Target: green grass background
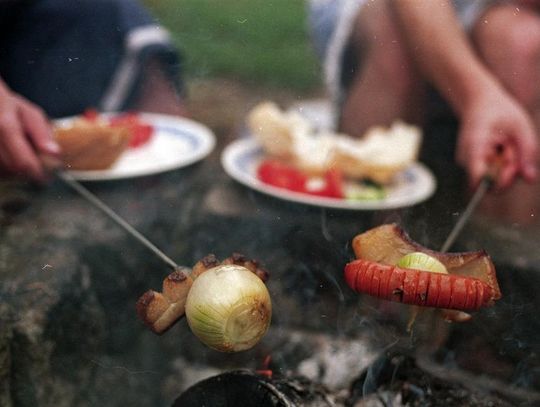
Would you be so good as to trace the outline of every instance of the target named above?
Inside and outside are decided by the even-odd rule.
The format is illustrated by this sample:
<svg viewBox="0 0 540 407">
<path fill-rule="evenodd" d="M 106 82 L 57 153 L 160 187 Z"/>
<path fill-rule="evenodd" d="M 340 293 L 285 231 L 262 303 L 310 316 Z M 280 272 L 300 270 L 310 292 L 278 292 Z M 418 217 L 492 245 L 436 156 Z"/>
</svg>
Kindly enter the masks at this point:
<svg viewBox="0 0 540 407">
<path fill-rule="evenodd" d="M 145 3 L 162 24 L 171 31 L 176 45 L 183 53 L 187 78 L 228 77 L 251 84 L 291 88 L 298 91 L 308 91 L 319 87 L 321 83 L 320 67 L 311 45 L 307 27 L 305 1 L 299 0 L 145 0 Z"/>
</svg>

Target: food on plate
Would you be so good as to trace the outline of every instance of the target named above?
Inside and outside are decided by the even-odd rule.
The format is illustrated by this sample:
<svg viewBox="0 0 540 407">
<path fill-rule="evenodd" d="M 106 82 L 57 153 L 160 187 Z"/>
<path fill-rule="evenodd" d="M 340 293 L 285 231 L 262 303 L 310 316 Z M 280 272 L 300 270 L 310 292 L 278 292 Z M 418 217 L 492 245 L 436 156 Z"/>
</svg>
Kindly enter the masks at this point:
<svg viewBox="0 0 540 407">
<path fill-rule="evenodd" d="M 112 116 L 108 119 L 110 127 L 120 127 L 127 128 L 131 135 L 129 145 L 130 148 L 138 148 L 144 145 L 150 141 L 153 135 L 153 126 L 150 124 L 143 121 L 138 114 L 130 112 Z"/>
<path fill-rule="evenodd" d="M 139 114 L 135 112 L 126 112 L 110 115 L 103 115 L 94 109 L 87 109 L 83 114 L 83 118 L 91 122 L 107 124 L 112 127 L 119 127 L 126 128 L 130 134 L 129 148 L 137 148 L 149 142 L 153 135 L 153 126 L 141 119 Z"/>
<path fill-rule="evenodd" d="M 501 294 L 496 277 L 494 265 L 485 251 L 457 253 L 443 253 L 428 249 L 415 242 L 396 224 L 388 224 L 374 228 L 356 236 L 353 240 L 352 245 L 356 259 L 345 266 L 345 280 L 353 290 L 388 300 L 426 307 L 435 307 L 447 310 L 445 317 L 452 320 L 465 320 L 470 318 L 469 314 L 452 312 L 448 310 L 467 311 L 493 305 L 495 301 L 501 298 Z"/>
<path fill-rule="evenodd" d="M 54 136 L 62 151 L 62 159 L 66 168 L 73 170 L 102 170 L 111 167 L 114 163 L 127 148 L 131 136 L 128 130 L 122 127 L 112 127 L 107 124 L 80 119 L 75 121 L 68 127 L 57 127 L 54 131 Z"/>
<path fill-rule="evenodd" d="M 418 127 L 396 122 L 390 128 L 373 127 L 360 139 L 352 138 L 344 134 L 335 133 L 315 129 L 303 116 L 296 112 L 284 112 L 273 102 L 264 102 L 252 109 L 247 118 L 247 124 L 252 134 L 261 144 L 270 157 L 284 161 L 309 175 L 324 175 L 329 169 L 337 169 L 347 178 L 357 180 L 367 180 L 384 185 L 391 183 L 395 176 L 417 160 L 421 139 L 421 133 Z"/>
<path fill-rule="evenodd" d="M 213 255 L 209 255 L 197 262 L 191 271 L 177 270 L 164 279 L 162 293 L 150 290 L 140 297 L 136 306 L 138 316 L 154 333 L 161 334 L 170 328 L 174 323 L 185 315 L 192 332 L 204 343 L 211 348 L 225 352 L 237 352 L 251 348 L 264 336 L 270 323 L 272 310 L 270 296 L 264 283 L 268 277 L 267 272 L 259 266 L 258 262 L 247 258 L 240 254 L 235 254 L 221 262 Z"/>
<path fill-rule="evenodd" d="M 336 169 L 329 169 L 321 178 L 316 178 L 310 177 L 295 167 L 278 160 L 269 159 L 261 162 L 257 170 L 257 177 L 263 182 L 269 185 L 294 191 L 313 195 L 334 198 L 344 198 L 343 178 L 341 173 Z"/>
<path fill-rule="evenodd" d="M 357 200 L 372 200 L 383 199 L 385 196 L 385 189 L 381 186 L 370 182 L 352 183 L 346 182 L 342 173 L 339 169 L 335 168 L 330 169 L 320 176 L 310 176 L 293 165 L 288 164 L 280 160 L 272 159 L 265 159 L 259 165 L 257 169 L 257 178 L 266 184 L 291 191 L 317 196 L 331 198 Z"/>
<path fill-rule="evenodd" d="M 111 167 L 127 148 L 137 148 L 149 142 L 153 134 L 153 127 L 149 124 L 142 121 L 136 113 L 123 113 L 109 116 L 103 115 L 89 108 L 81 117 L 76 119 L 67 126 L 57 126 L 54 131 L 56 140 L 61 147 L 63 160 L 66 168 L 74 170 L 103 170 Z"/>
</svg>

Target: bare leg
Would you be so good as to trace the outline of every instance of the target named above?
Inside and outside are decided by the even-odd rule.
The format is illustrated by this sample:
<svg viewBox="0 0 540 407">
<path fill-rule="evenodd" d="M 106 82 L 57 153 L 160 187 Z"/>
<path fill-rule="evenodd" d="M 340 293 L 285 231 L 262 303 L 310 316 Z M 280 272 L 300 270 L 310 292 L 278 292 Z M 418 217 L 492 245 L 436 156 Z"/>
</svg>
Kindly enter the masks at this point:
<svg viewBox="0 0 540 407">
<path fill-rule="evenodd" d="M 171 82 L 166 76 L 160 66 L 159 61 L 155 60 L 151 60 L 145 68 L 144 77 L 144 81 L 137 100 L 132 107 L 136 110 L 182 116 L 186 116 L 187 111 L 180 96 Z"/>
<path fill-rule="evenodd" d="M 501 82 L 528 110 L 536 121 L 537 128 L 540 129 L 540 80 L 540 15 L 531 9 L 524 7 L 519 8 L 515 5 L 508 4 L 491 7 L 477 23 L 472 32 L 473 40 L 480 56 L 491 71 L 498 77 Z"/>
<path fill-rule="evenodd" d="M 422 105 L 425 88 L 408 54 L 406 47 L 386 1 L 366 2 L 356 20 L 356 28 L 352 38 L 353 44 L 359 57 L 359 69 L 350 88 L 341 113 L 340 127 L 342 131 L 355 136 L 361 136 L 370 127 L 374 125 L 388 125 L 398 118 L 411 123 L 420 123 L 422 118 Z"/>
</svg>

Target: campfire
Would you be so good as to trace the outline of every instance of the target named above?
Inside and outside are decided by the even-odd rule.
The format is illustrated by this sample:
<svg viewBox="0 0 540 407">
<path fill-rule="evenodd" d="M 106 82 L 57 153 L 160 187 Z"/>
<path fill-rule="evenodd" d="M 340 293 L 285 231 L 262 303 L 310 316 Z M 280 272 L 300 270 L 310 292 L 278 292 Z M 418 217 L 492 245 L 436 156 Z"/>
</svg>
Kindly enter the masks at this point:
<svg viewBox="0 0 540 407">
<path fill-rule="evenodd" d="M 399 406 L 406 405 L 439 406 L 443 402 L 445 406 L 511 406 L 524 401 L 539 401 L 538 395 L 507 386 L 495 380 L 479 380 L 469 373 L 438 365 L 422 357 L 411 355 L 410 350 L 397 347 L 388 350 L 375 359 L 344 387 L 336 388 L 296 373 L 282 374 L 274 374 L 271 369 L 253 370 L 234 370 L 216 375 L 203 380 L 190 387 L 175 400 L 173 407 L 220 406 L 243 406 L 250 407 L 283 406 L 351 407 L 372 406 Z"/>
<path fill-rule="evenodd" d="M 318 331 L 284 328 L 278 322 L 292 323 L 285 314 L 277 314 L 278 325 L 271 328 L 261 347 L 271 351 L 267 354 L 258 356 L 258 363 L 251 368 L 221 370 L 195 381 L 176 397 L 173 406 L 331 406 L 398 406 L 403 405 L 444 406 L 510 406 L 518 404 L 533 405 L 540 401 L 540 393 L 516 385 L 508 377 L 513 373 L 510 359 L 524 356 L 523 352 L 507 357 L 497 354 L 503 345 L 497 341 L 486 343 L 482 330 L 504 330 L 509 328 L 504 321 L 505 310 L 509 307 L 503 297 L 496 313 L 478 312 L 463 325 L 446 322 L 435 308 L 431 307 L 418 314 L 416 322 L 407 328 L 411 308 L 407 305 L 390 302 L 367 296 L 357 297 L 327 274 L 316 256 L 304 264 L 316 274 L 310 276 L 317 287 L 305 283 L 306 274 L 288 274 L 279 282 L 282 290 L 286 291 L 303 283 L 297 293 L 306 309 L 314 305 L 307 314 L 325 317 L 338 324 Z M 339 261 L 340 253 L 321 252 L 327 260 Z M 281 312 L 294 305 L 285 300 L 281 302 Z M 339 326 L 341 320 L 353 321 L 357 326 Z M 509 287 L 509 274 L 502 273 L 502 283 Z M 406 240 L 416 250 L 419 246 Z M 468 258 L 465 254 L 459 262 Z M 318 305 L 312 303 L 316 297 Z"/>
<path fill-rule="evenodd" d="M 302 206 L 273 199 L 241 187 L 217 170 L 218 163 L 211 162 L 184 172 L 140 180 L 136 189 L 131 183 L 88 187 L 174 260 L 165 263 L 103 217 L 58 181 L 52 191 L 35 197 L 31 189 L 3 188 L 0 200 L 0 233 L 5 241 L 0 257 L 6 276 L 0 290 L 0 384 L 0 405 L 50 405 L 61 398 L 65 405 L 116 405 L 217 406 L 332 406 L 343 407 L 388 406 L 540 406 L 540 360 L 537 288 L 540 284 L 537 228 L 498 227 L 489 229 L 487 223 L 469 223 L 452 250 L 478 254 L 456 255 L 437 252 L 461 213 L 463 202 L 449 203 L 449 199 L 461 197 L 443 184 L 438 200 L 405 211 L 348 212 Z M 221 292 L 223 283 L 199 280 L 216 265 L 229 269 L 247 268 L 241 274 L 250 281 L 259 278 L 271 297 L 271 320 L 264 319 L 264 330 L 239 347 L 220 346 L 204 335 L 205 327 L 191 328 L 198 314 L 185 309 L 191 286 L 199 285 L 198 303 L 209 303 L 205 288 Z M 400 233 L 383 238 L 400 247 L 399 256 L 378 256 L 377 251 L 357 250 L 361 259 L 356 259 L 354 236 L 392 222 L 399 225 L 424 246 L 407 242 Z M 441 306 L 470 314 L 466 322 L 449 322 L 441 317 Z M 374 270 L 405 284 L 403 288 L 380 283 Z M 426 282 L 438 288 L 434 299 L 424 292 Z M 425 307 L 411 324 L 412 307 Z M 494 274 L 486 254 L 491 255 L 498 285 L 490 281 Z M 270 278 L 252 261 L 257 259 Z M 416 270 L 422 264 L 430 270 Z"/>
</svg>

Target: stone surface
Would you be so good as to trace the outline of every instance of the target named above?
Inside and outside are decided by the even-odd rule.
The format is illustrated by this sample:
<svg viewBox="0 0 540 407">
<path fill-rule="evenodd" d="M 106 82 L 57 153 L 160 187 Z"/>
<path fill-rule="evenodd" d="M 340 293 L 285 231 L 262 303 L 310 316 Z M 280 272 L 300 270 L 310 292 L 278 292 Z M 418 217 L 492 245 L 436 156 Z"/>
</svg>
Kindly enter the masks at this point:
<svg viewBox="0 0 540 407">
<path fill-rule="evenodd" d="M 384 222 L 399 221 L 415 240 L 429 247 L 439 248 L 465 204 L 468 196 L 459 171 L 443 157 L 430 156 L 426 158 L 439 178 L 439 189 L 433 199 L 412 208 L 381 212 L 332 211 L 284 202 L 247 189 L 233 182 L 221 169 L 218 157 L 225 140 L 221 140 L 215 152 L 206 160 L 188 168 L 156 176 L 86 185 L 97 195 L 181 265 L 189 265 L 210 252 L 223 259 L 235 250 L 260 260 L 270 272 L 269 286 L 275 311 L 270 332 L 254 349 L 236 355 L 221 354 L 204 347 L 191 333 L 183 320 L 163 336 L 154 336 L 137 319 L 134 307 L 137 298 L 149 288 L 158 289 L 169 270 L 155 256 L 57 180 L 42 190 L 18 183 L 0 183 L 0 406 L 82 406 L 99 405 L 168 406 L 184 389 L 201 379 L 230 369 L 261 367 L 266 356 L 272 355 L 272 368 L 282 373 L 300 373 L 331 387 L 345 387 L 377 353 L 399 340 L 412 346 L 433 341 L 434 335 L 429 317 L 420 317 L 412 336 L 405 331 L 408 315 L 406 307 L 352 294 L 341 278 L 344 264 L 351 258 L 350 241 L 355 234 Z M 504 298 L 494 308 L 479 312 L 470 324 L 447 327 L 441 335 L 443 343 L 441 359 L 447 366 L 459 366 L 480 375 L 494 376 L 505 383 L 540 391 L 538 364 L 540 328 L 534 314 L 540 304 L 535 289 L 540 275 L 539 214 L 528 224 L 485 219 L 487 213 L 477 213 L 455 245 L 455 250 L 487 248 L 498 267 Z"/>
</svg>

